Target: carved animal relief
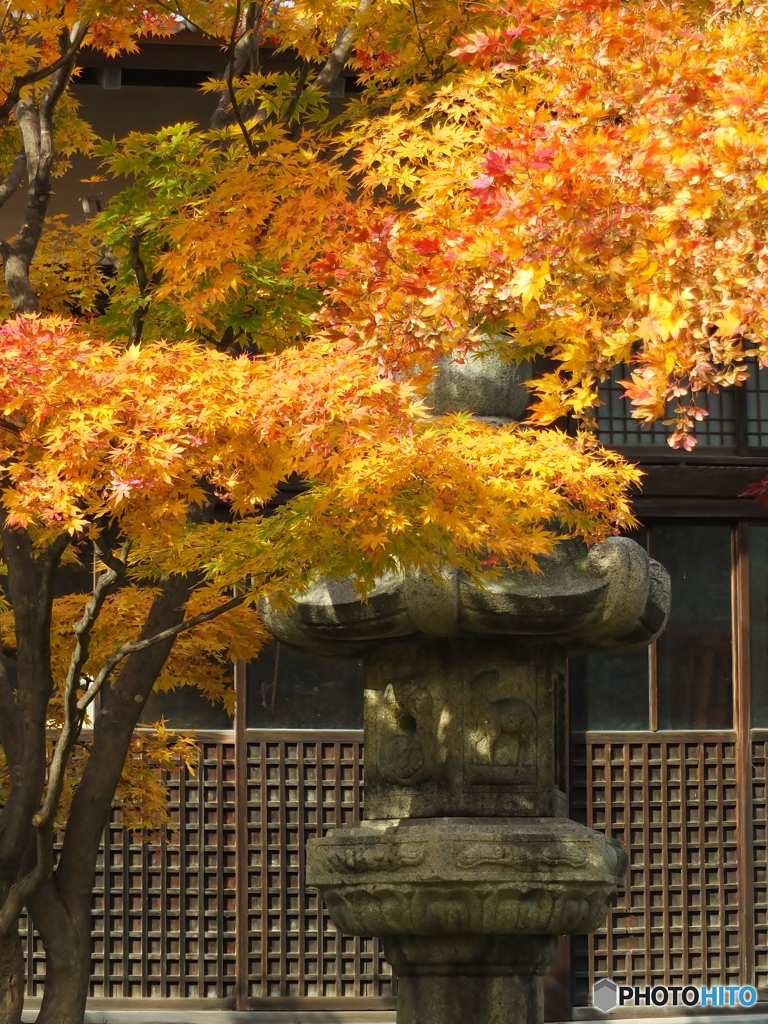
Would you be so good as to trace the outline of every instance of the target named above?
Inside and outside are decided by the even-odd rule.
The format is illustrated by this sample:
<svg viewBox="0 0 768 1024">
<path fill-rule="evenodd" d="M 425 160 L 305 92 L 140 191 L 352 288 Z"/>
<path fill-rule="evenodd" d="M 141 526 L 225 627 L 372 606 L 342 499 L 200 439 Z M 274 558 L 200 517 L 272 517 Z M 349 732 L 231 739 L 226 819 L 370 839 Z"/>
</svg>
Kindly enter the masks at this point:
<svg viewBox="0 0 768 1024">
<path fill-rule="evenodd" d="M 437 768 L 437 748 L 434 719 L 434 702 L 432 696 L 415 681 L 408 681 L 388 684 L 384 691 L 381 704 L 382 716 L 378 731 L 378 760 L 380 773 L 390 781 L 402 786 L 416 786 L 430 779 Z"/>
<path fill-rule="evenodd" d="M 537 719 L 533 708 L 527 700 L 509 694 L 509 686 L 497 670 L 485 670 L 474 676 L 466 683 L 467 733 L 466 761 L 472 781 L 528 783 L 535 780 L 535 757 L 537 737 Z"/>
</svg>

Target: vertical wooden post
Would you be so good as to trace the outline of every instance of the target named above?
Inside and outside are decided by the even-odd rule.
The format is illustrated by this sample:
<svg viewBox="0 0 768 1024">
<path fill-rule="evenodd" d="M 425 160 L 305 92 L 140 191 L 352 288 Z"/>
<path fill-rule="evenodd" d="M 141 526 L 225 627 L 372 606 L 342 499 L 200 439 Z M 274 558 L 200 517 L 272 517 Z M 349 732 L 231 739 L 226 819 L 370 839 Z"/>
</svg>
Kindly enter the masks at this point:
<svg viewBox="0 0 768 1024">
<path fill-rule="evenodd" d="M 234 682 L 237 700 L 235 714 L 235 760 L 236 872 L 236 1010 L 240 1011 L 248 1009 L 248 818 L 247 795 L 247 751 L 246 662 L 239 661 L 235 663 Z"/>
<path fill-rule="evenodd" d="M 740 984 L 754 984 L 755 966 L 754 893 L 751 727 L 750 646 L 750 634 L 748 525 L 742 521 L 734 531 L 733 540 L 734 678 L 734 725 L 736 737 L 737 837 L 737 866 L 740 891 L 744 897 L 739 901 L 740 967 Z"/>
<path fill-rule="evenodd" d="M 658 674 L 657 645 L 655 641 L 648 648 L 649 690 L 649 729 L 653 732 L 658 732 Z M 649 556 L 654 557 L 653 543 L 654 537 L 650 527 L 647 532 L 647 538 L 646 545 Z"/>
</svg>

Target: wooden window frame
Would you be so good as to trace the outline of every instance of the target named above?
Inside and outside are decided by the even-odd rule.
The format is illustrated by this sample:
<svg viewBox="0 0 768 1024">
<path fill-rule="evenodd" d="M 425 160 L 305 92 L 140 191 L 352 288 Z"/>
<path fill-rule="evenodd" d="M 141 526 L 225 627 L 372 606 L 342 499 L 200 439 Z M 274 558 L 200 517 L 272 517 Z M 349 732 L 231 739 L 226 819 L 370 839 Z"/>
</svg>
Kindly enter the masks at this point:
<svg viewBox="0 0 768 1024">
<path fill-rule="evenodd" d="M 724 744 L 734 752 L 726 764 L 733 770 L 735 799 L 727 805 L 735 810 L 735 851 L 739 898 L 735 911 L 738 921 L 738 967 L 740 984 L 758 984 L 759 1003 L 768 1001 L 768 899 L 765 894 L 768 865 L 768 779 L 768 729 L 752 729 L 751 716 L 749 567 L 749 521 L 717 517 L 731 526 L 731 585 L 733 684 L 733 730 L 659 731 L 653 685 L 655 651 L 649 655 L 649 698 L 652 702 L 651 730 L 637 731 L 571 733 L 571 740 L 577 759 L 570 767 L 576 778 L 570 792 L 573 814 L 600 828 L 598 808 L 592 801 L 588 776 L 596 763 L 577 752 L 605 744 L 608 751 L 621 745 L 644 747 L 644 800 L 649 800 L 647 750 L 650 744 L 661 744 L 660 749 L 668 749 L 670 744 L 715 746 Z M 649 896 L 645 891 L 643 930 L 647 953 L 653 941 L 649 915 Z M 707 803 L 707 787 L 699 780 L 698 806 L 702 814 L 710 815 L 718 804 Z M 584 950 L 572 954 L 575 984 L 583 985 Z M 756 961 L 756 933 L 762 923 L 762 954 L 765 963 L 759 977 Z M 573 1017 L 584 1020 L 594 1014 L 584 1005 L 573 1007 Z M 726 785 L 724 764 L 718 756 L 712 764 L 717 766 L 721 785 Z M 721 915 L 733 914 L 732 900 L 730 912 L 722 892 L 718 904 Z M 617 948 L 610 927 L 606 937 L 608 955 Z M 623 798 L 626 816 L 633 813 L 629 788 Z M 710 824 L 713 832 L 727 824 L 715 814 Z M 670 975 L 671 949 L 664 949 L 666 976 Z M 756 908 L 755 893 L 761 885 L 763 904 Z M 642 855 L 647 868 L 650 853 L 647 843 Z M 674 1015 L 678 1010 L 657 1010 L 659 1016 Z M 762 862 L 756 866 L 754 852 L 759 849 Z M 609 814 L 610 800 L 602 813 Z M 653 522 L 667 518 L 653 515 Z M 760 920 L 756 917 L 757 909 L 763 914 Z M 728 844 L 732 858 L 734 844 Z M 671 941 L 671 934 L 665 934 L 665 941 Z M 691 522 L 705 517 L 690 517 Z M 651 538 L 648 551 L 653 554 Z M 611 786 L 608 777 L 603 785 Z M 701 762 L 703 771 L 710 770 Z M 660 824 L 669 825 L 669 818 Z M 652 972 L 646 967 L 649 980 Z"/>
</svg>

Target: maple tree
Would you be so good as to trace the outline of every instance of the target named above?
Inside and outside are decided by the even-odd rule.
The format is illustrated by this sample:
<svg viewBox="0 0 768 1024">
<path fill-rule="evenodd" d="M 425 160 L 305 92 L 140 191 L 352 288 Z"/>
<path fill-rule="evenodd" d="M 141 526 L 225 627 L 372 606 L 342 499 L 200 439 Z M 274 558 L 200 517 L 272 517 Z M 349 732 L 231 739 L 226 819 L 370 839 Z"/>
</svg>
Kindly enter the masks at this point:
<svg viewBox="0 0 768 1024">
<path fill-rule="evenodd" d="M 182 685 L 192 666 L 207 697 L 228 700 L 227 659 L 252 656 L 264 639 L 254 607 L 262 596 L 282 601 L 318 576 L 352 575 L 363 590 L 385 571 L 448 562 L 473 575 L 503 564 L 530 567 L 564 535 L 596 540 L 631 523 L 625 490 L 639 475 L 582 430 L 573 438 L 550 426 L 567 412 L 589 428 L 599 384 L 616 365 L 630 364 L 627 392 L 639 420 L 668 419 L 673 445 L 692 445 L 702 392 L 743 382 L 752 354 L 763 357 L 767 197 L 765 3 L 743 0 L 512 2 L 299 0 L 266 4 L 205 0 L 174 3 L 17 0 L 0 14 L 0 205 L 24 190 L 19 232 L 0 243 L 6 288 L 0 359 L 3 560 L 8 569 L 8 605 L 0 608 L 4 652 L 0 677 L 0 788 L 0 1016 L 19 1019 L 22 967 L 15 920 L 24 904 L 31 910 L 47 954 L 44 1024 L 80 1024 L 87 987 L 90 895 L 100 837 L 119 785 L 138 822 L 162 819 L 161 801 L 143 769 L 154 758 L 190 762 L 192 751 L 166 738 L 128 758 L 140 713 L 152 687 Z M 68 89 L 82 45 L 113 53 L 135 48 L 143 31 L 172 33 L 184 22 L 221 40 L 224 74 L 206 86 L 219 100 L 209 129 L 182 124 L 118 141 L 96 140 Z M 429 418 L 420 404 L 440 354 L 491 351 L 515 361 L 545 356 L 547 370 L 533 381 L 532 427 L 500 427 L 459 416 Z M 52 181 L 76 151 L 97 155 L 125 187 L 99 215 L 82 227 L 46 217 Z M 53 597 L 55 578 L 95 552 L 98 569 L 93 590 Z M 306 488 L 273 515 L 263 513 L 291 473 L 306 480 Z M 360 87 L 342 108 L 330 106 L 328 91 L 346 67 Z M 111 685 L 86 746 L 80 736 L 87 711 L 106 679 Z M 264 56 L 278 47 L 296 56 L 295 72 L 273 72 Z M 53 870 L 51 839 L 56 824 L 65 826 L 61 859 Z"/>
<path fill-rule="evenodd" d="M 623 491 L 605 471 L 605 464 L 560 433 L 553 442 L 534 430 L 492 429 L 461 416 L 438 422 L 419 413 L 411 383 L 384 376 L 370 354 L 354 346 L 314 342 L 262 357 L 222 354 L 193 341 L 120 347 L 58 319 L 19 318 L 0 328 L 0 459 L 4 467 L 1 522 L 9 604 L 0 616 L 4 653 L 0 678 L 0 739 L 7 764 L 7 789 L 0 818 L 3 881 L 0 946 L 8 973 L 21 953 L 15 921 L 24 904 L 29 905 L 49 957 L 42 1020 L 76 1020 L 88 988 L 90 895 L 99 845 L 139 714 L 153 686 L 181 685 L 194 665 L 195 683 L 211 698 L 224 696 L 222 661 L 253 656 L 264 637 L 253 603 L 267 596 L 279 603 L 320 577 L 352 575 L 364 590 L 389 571 L 448 563 L 482 575 L 490 559 L 529 566 L 565 532 L 598 538 L 629 517 Z M 85 548 L 94 549 L 101 569 L 91 593 L 54 598 L 55 576 Z M 257 514 L 291 472 L 311 482 L 311 487 L 270 516 Z M 108 680 L 111 687 L 95 718 L 91 742 L 73 758 L 88 710 Z M 194 639 L 198 648 L 167 661 L 175 637 L 202 626 L 210 630 Z M 65 810 L 63 844 L 53 869 L 54 826 Z M 219 650 L 223 657 L 202 675 L 198 667 Z M 66 807 L 67 767 L 78 773 Z M 9 1015 L 14 992 L 0 989 Z M 226 504 L 228 516 L 216 518 L 217 502 Z"/>
</svg>

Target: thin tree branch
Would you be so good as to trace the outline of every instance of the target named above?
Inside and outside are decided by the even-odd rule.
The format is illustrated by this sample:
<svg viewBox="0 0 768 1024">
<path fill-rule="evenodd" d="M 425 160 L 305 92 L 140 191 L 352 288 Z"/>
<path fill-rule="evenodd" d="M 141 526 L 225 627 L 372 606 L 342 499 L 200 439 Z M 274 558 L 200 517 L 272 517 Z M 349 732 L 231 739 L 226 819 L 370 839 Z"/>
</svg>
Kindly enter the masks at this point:
<svg viewBox="0 0 768 1024">
<path fill-rule="evenodd" d="M 13 1 L 14 0 L 8 0 L 4 10 L 2 18 L 0 21 L 0 38 L 2 38 L 2 32 L 9 14 Z"/>
<path fill-rule="evenodd" d="M 219 102 L 210 122 L 211 129 L 221 129 L 236 121 L 243 123 L 245 119 L 233 93 L 234 80 L 242 75 L 246 68 L 253 69 L 255 54 L 258 67 L 258 54 L 260 45 L 268 19 L 264 19 L 265 0 L 259 4 L 251 3 L 245 17 L 244 30 L 237 39 L 233 49 L 230 41 L 228 65 L 224 76 L 227 88 L 222 90 Z M 267 117 L 266 113 L 263 109 L 256 112 L 255 116 L 258 124 L 263 124 Z M 282 0 L 274 0 L 270 7 L 270 11 L 277 11 Z M 238 23 L 237 18 L 233 24 L 233 40 L 236 36 Z"/>
<path fill-rule="evenodd" d="M 185 22 L 202 35 L 206 34 L 205 29 L 199 25 L 186 15 L 178 4 L 174 5 L 163 2 L 163 0 L 155 0 L 155 3 L 170 13 L 179 17 Z"/>
<path fill-rule="evenodd" d="M 22 181 L 26 164 L 26 157 L 23 150 L 16 155 L 12 167 L 4 182 L 0 186 L 0 208 L 13 196 L 19 187 Z"/>
<path fill-rule="evenodd" d="M 137 232 L 132 236 L 129 248 L 129 256 L 141 297 L 145 297 L 148 285 L 148 281 L 144 264 L 140 254 L 140 244 L 143 233 Z M 146 304 L 142 302 L 134 312 L 129 338 L 129 344 L 134 345 L 139 343 L 142 335 L 146 310 Z"/>
<path fill-rule="evenodd" d="M 130 545 L 127 541 L 115 567 L 109 569 L 99 577 L 90 600 L 84 610 L 82 617 L 73 627 L 76 638 L 64 684 L 64 723 L 55 747 L 48 775 L 48 781 L 40 809 L 33 818 L 32 823 L 37 829 L 51 824 L 59 805 L 64 783 L 64 773 L 72 751 L 82 728 L 86 706 L 81 708 L 77 698 L 77 690 L 82 677 L 82 671 L 88 657 L 92 630 L 107 597 L 117 586 L 125 574 Z"/>
<path fill-rule="evenodd" d="M 155 273 L 150 281 L 147 275 L 145 265 L 141 256 L 140 249 L 141 240 L 144 236 L 144 232 L 138 231 L 132 235 L 129 248 L 129 256 L 141 297 L 146 298 L 151 286 L 159 283 L 161 276 L 159 272 Z M 141 340 L 148 304 L 143 302 L 134 313 L 129 339 L 131 344 L 138 344 Z"/>
<path fill-rule="evenodd" d="M 55 155 L 53 136 L 53 115 L 55 107 L 71 76 L 78 50 L 87 32 L 87 24 L 75 24 L 71 34 L 65 31 L 60 35 L 61 58 L 55 64 L 56 70 L 51 74 L 52 64 L 40 78 L 49 76 L 51 81 L 36 110 L 31 97 L 20 99 L 13 105 L 21 133 L 27 165 L 29 181 L 24 218 L 16 240 L 12 244 L 4 243 L 1 247 L 6 283 L 16 313 L 35 313 L 38 309 L 38 297 L 29 279 L 29 270 L 42 234 L 51 191 L 50 181 Z"/>
<path fill-rule="evenodd" d="M 417 12 L 416 4 L 416 0 L 411 0 L 410 5 L 418 38 L 419 46 L 429 69 L 432 67 L 432 62 L 426 49 Z"/>
<path fill-rule="evenodd" d="M 97 675 L 77 704 L 79 710 L 84 711 L 93 700 L 118 664 L 128 656 L 175 637 L 205 622 L 210 621 L 244 602 L 246 595 L 239 595 L 208 612 L 202 613 L 144 640 L 126 643 L 107 659 Z"/>
<path fill-rule="evenodd" d="M 236 10 L 234 18 L 229 50 L 229 59 L 226 79 L 227 89 L 232 110 L 250 154 L 255 156 L 255 151 L 252 139 L 243 119 L 237 100 L 234 87 L 235 61 L 235 49 L 237 41 L 237 37 L 241 16 L 241 0 L 237 0 Z"/>
<path fill-rule="evenodd" d="M 94 545 L 100 558 L 108 568 L 113 570 L 119 575 L 125 572 L 127 564 L 127 559 L 131 546 L 130 542 L 126 541 L 123 545 L 119 556 L 115 556 L 111 552 L 102 542 L 101 538 L 94 539 Z"/>
<path fill-rule="evenodd" d="M 261 41 L 263 37 L 263 31 L 264 11 L 267 0 L 262 0 L 255 11 L 256 5 L 252 3 L 251 8 L 253 12 L 253 20 L 252 29 L 258 27 L 254 37 L 249 42 L 248 55 L 249 59 L 249 69 L 251 72 L 258 71 L 260 67 L 260 55 Z"/>
<path fill-rule="evenodd" d="M 131 265 L 134 272 L 141 295 L 145 294 L 148 284 L 145 266 L 140 254 L 140 243 L 144 233 L 140 230 L 132 234 L 129 250 Z"/>
<path fill-rule="evenodd" d="M 14 78 L 5 100 L 0 105 L 0 121 L 6 118 L 19 101 L 21 91 L 25 86 L 44 79 L 54 74 L 75 58 L 88 30 L 89 26 L 86 24 L 79 27 L 66 50 L 54 61 L 50 64 Z"/>
<path fill-rule="evenodd" d="M 307 81 L 310 69 L 308 63 L 304 61 L 298 76 L 295 88 L 290 101 L 281 119 L 287 124 L 289 124 L 298 106 Z"/>
<path fill-rule="evenodd" d="M 70 79 L 77 54 L 88 30 L 88 24 L 75 23 L 72 32 L 62 31 L 60 38 L 60 45 L 63 61 L 59 69 L 51 76 L 50 83 L 40 102 L 40 140 L 41 160 L 51 163 L 47 168 L 47 174 L 50 171 L 54 155 L 53 132 L 53 115 L 56 105 L 61 97 Z"/>
</svg>

